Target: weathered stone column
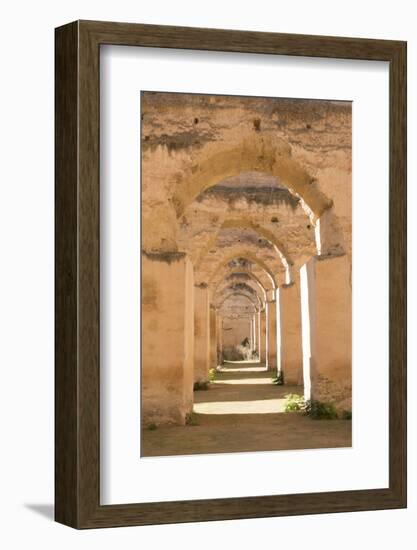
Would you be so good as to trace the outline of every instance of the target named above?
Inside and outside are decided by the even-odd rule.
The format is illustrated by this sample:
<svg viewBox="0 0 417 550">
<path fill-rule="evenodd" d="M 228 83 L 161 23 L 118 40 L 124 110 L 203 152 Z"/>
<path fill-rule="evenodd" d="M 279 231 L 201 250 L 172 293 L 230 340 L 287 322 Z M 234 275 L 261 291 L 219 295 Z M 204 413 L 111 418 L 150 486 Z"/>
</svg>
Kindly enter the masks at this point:
<svg viewBox="0 0 417 550">
<path fill-rule="evenodd" d="M 281 336 L 280 340 L 281 346 L 281 368 L 283 372 L 285 384 L 292 385 L 302 385 L 303 381 L 302 329 L 301 324 L 301 305 L 299 281 L 299 276 L 297 272 L 295 281 L 289 284 L 281 286 L 278 291 L 279 298 L 280 328 Z"/>
<path fill-rule="evenodd" d="M 275 300 L 273 301 L 267 301 L 267 313 L 268 337 L 267 364 L 268 370 L 272 370 L 276 369 L 280 372 L 280 364 L 277 359 L 278 345 L 278 337 L 277 314 L 277 304 Z"/>
<path fill-rule="evenodd" d="M 334 402 L 337 408 L 351 410 L 352 367 L 351 300 L 350 267 L 347 255 L 327 257 L 318 256 L 311 259 L 301 270 L 303 341 L 303 363 L 306 397 L 325 402 Z M 310 379 L 310 389 L 308 385 L 307 375 Z"/>
<path fill-rule="evenodd" d="M 259 354 L 260 362 L 267 365 L 268 355 L 268 350 L 267 327 L 267 318 L 266 309 L 260 311 L 260 324 L 259 347 Z"/>
<path fill-rule="evenodd" d="M 215 306 L 210 305 L 210 368 L 217 368 L 217 332 L 216 311 Z"/>
<path fill-rule="evenodd" d="M 194 382 L 204 382 L 208 380 L 208 374 L 210 366 L 210 317 L 209 292 L 207 284 L 203 283 L 194 287 L 194 373 Z"/>
<path fill-rule="evenodd" d="M 160 424 L 172 423 L 184 425 L 186 414 L 192 411 L 193 397 L 194 322 L 193 266 L 185 253 L 174 252 L 142 254 L 142 366 L 141 419 L 143 424 L 153 423 Z"/>
<path fill-rule="evenodd" d="M 255 339 L 256 343 L 255 348 L 258 354 L 258 359 L 260 362 L 261 358 L 260 346 L 261 344 L 261 313 L 258 311 L 256 311 L 255 316 Z"/>
<path fill-rule="evenodd" d="M 222 366 L 223 362 L 223 319 L 219 313 L 217 311 L 217 317 L 216 315 L 217 323 L 216 333 L 217 335 L 217 364 Z"/>
</svg>

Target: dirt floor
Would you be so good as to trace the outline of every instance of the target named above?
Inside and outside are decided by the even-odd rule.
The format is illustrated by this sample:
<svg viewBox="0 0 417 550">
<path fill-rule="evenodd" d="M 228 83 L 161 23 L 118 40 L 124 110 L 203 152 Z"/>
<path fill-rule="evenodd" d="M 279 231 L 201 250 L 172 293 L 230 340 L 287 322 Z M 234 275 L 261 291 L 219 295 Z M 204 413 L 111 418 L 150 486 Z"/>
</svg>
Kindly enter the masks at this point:
<svg viewBox="0 0 417 550">
<path fill-rule="evenodd" d="M 284 413 L 285 394 L 294 393 L 302 395 L 303 389 L 299 386 L 277 386 L 272 383 L 274 374 L 258 363 L 238 362 L 224 364 L 208 390 L 194 391 L 194 411 L 191 425 L 181 426 L 158 427 L 154 430 L 142 429 L 142 456 L 161 456 L 253 451 L 261 451 L 343 447 L 351 447 L 351 420 L 313 420 L 299 413 Z"/>
</svg>

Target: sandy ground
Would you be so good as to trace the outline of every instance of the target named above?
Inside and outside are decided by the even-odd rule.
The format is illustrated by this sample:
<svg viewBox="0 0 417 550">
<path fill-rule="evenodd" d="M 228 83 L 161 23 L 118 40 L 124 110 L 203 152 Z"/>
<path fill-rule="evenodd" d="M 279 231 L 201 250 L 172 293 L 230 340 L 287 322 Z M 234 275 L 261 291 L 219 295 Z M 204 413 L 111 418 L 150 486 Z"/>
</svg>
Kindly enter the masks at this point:
<svg viewBox="0 0 417 550">
<path fill-rule="evenodd" d="M 272 384 L 273 374 L 257 363 L 227 363 L 221 370 L 208 390 L 194 392 L 194 406 L 193 425 L 160 427 L 153 431 L 146 429 L 142 429 L 142 456 L 158 456 L 229 452 L 261 451 L 342 447 L 351 447 L 351 421 L 341 420 L 313 420 L 298 413 L 283 413 L 285 394 L 294 393 L 302 394 L 302 386 L 277 386 Z"/>
</svg>

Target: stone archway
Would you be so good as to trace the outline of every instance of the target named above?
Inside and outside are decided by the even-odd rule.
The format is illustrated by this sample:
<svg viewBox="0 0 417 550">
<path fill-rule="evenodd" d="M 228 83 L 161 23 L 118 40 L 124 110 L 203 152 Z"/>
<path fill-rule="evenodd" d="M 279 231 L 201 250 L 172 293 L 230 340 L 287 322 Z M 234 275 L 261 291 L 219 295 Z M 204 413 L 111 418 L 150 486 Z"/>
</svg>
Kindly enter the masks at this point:
<svg viewBox="0 0 417 550">
<path fill-rule="evenodd" d="M 172 198 L 177 217 L 183 213 L 187 205 L 195 199 L 198 194 L 225 179 L 240 173 L 254 171 L 269 174 L 279 179 L 289 190 L 293 194 L 301 199 L 309 214 L 316 220 L 328 209 L 332 206 L 332 201 L 318 190 L 312 177 L 291 157 L 291 147 L 283 140 L 271 132 L 249 133 L 237 140 L 225 132 L 224 141 L 209 142 L 199 154 L 195 156 L 190 167 L 182 173 L 177 175 L 177 186 Z"/>
<path fill-rule="evenodd" d="M 210 283 L 215 277 L 217 271 L 230 262 L 237 258 L 242 258 L 260 266 L 267 275 L 271 283 L 272 288 L 276 288 L 277 286 L 275 275 L 268 265 L 258 257 L 252 251 L 238 245 L 229 248 L 223 256 L 208 273 L 208 282 Z"/>
<path fill-rule="evenodd" d="M 344 307 L 349 298 L 349 287 L 338 288 L 334 281 L 349 272 L 350 223 L 348 203 L 349 163 L 348 136 L 343 133 L 345 141 L 334 153 L 327 148 L 329 113 L 337 112 L 336 128 L 338 132 L 346 109 L 322 104 L 261 99 L 192 97 L 188 105 L 186 95 L 154 94 L 149 101 L 150 109 L 144 112 L 142 151 L 143 299 L 146 363 L 143 369 L 146 410 L 154 414 L 157 391 L 162 404 L 158 413 L 164 422 L 184 423 L 192 409 L 193 381 L 203 385 L 208 381 L 209 370 L 217 367 L 225 319 L 227 329 L 240 317 L 244 322 L 251 346 L 259 349 L 259 368 L 269 367 L 291 379 L 289 357 L 297 364 L 292 371 L 299 369 L 298 349 L 301 339 L 299 269 L 309 262 L 308 296 L 310 301 L 320 301 L 320 311 L 308 315 L 309 323 L 322 316 L 312 330 L 323 335 L 331 319 L 334 341 L 349 334 L 343 329 L 338 332 L 343 315 L 338 315 L 326 293 L 326 287 L 344 296 L 338 302 Z M 334 377 L 327 363 L 337 357 L 323 348 L 323 337 L 320 348 L 316 338 L 310 347 L 311 357 L 320 364 L 313 382 L 316 392 L 324 376 Z M 161 353 L 154 341 L 158 333 L 169 353 Z M 314 118 L 307 124 L 303 118 L 312 110 Z M 188 120 L 194 108 L 201 110 Z M 263 374 L 270 381 L 273 374 Z"/>
<path fill-rule="evenodd" d="M 247 270 L 243 270 L 229 271 L 227 276 L 220 276 L 217 282 L 212 282 L 213 290 L 214 295 L 218 290 L 222 284 L 230 283 L 235 282 L 239 282 L 239 278 L 244 279 L 246 283 L 248 283 L 247 278 L 254 285 L 255 285 L 258 291 L 260 291 L 262 297 L 265 301 L 267 296 L 266 291 L 259 279 L 254 274 Z"/>
<path fill-rule="evenodd" d="M 246 262 L 246 266 L 236 265 L 229 265 L 234 262 L 234 259 L 219 267 L 215 275 L 210 281 L 213 289 L 215 289 L 220 282 L 230 275 L 242 273 L 249 276 L 259 283 L 266 294 L 274 289 L 273 284 L 268 273 L 259 265 L 243 258 L 240 260 Z M 240 259 L 236 259 L 237 262 Z"/>
<path fill-rule="evenodd" d="M 295 196 L 300 199 L 303 208 L 316 228 L 317 253 L 326 255 L 330 253 L 344 253 L 343 235 L 333 211 L 333 201 L 320 191 L 315 180 L 292 156 L 289 144 L 271 132 L 251 132 L 238 139 L 230 137 L 227 141 L 210 142 L 194 157 L 190 166 L 183 167 L 182 171 L 176 174 L 176 185 L 171 200 L 177 216 L 181 216 L 187 207 L 202 192 L 217 185 L 226 179 L 245 172 L 257 172 L 273 176 Z"/>
</svg>

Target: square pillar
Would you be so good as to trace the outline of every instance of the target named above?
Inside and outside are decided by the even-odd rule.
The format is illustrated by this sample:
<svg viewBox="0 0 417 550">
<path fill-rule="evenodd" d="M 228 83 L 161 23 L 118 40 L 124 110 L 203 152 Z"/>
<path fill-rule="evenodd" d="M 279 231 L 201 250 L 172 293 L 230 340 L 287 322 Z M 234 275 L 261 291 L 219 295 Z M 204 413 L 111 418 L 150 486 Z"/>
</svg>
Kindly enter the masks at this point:
<svg viewBox="0 0 417 550">
<path fill-rule="evenodd" d="M 215 307 L 212 305 L 210 305 L 210 368 L 217 368 L 217 330 L 216 311 Z"/>
<path fill-rule="evenodd" d="M 280 361 L 278 361 L 278 349 L 279 345 L 278 340 L 277 308 L 277 303 L 274 299 L 274 301 L 267 301 L 267 340 L 268 344 L 267 349 L 267 364 L 268 370 L 276 370 L 280 373 Z"/>
<path fill-rule="evenodd" d="M 260 311 L 259 316 L 259 350 L 258 350 L 260 362 L 267 365 L 268 354 L 267 353 L 268 349 L 267 332 L 267 316 L 266 309 Z"/>
<path fill-rule="evenodd" d="M 352 372 L 352 333 L 350 267 L 347 255 L 328 257 L 317 256 L 311 259 L 301 270 L 303 341 L 303 363 L 305 378 L 309 370 L 310 387 L 305 383 L 310 394 L 305 397 L 325 402 L 333 402 L 340 409 L 351 410 Z"/>
<path fill-rule="evenodd" d="M 223 319 L 218 312 L 216 318 L 217 322 L 217 326 L 216 330 L 217 338 L 217 364 L 222 366 L 223 362 Z"/>
<path fill-rule="evenodd" d="M 280 287 L 278 293 L 279 297 L 280 331 L 281 334 L 280 339 L 281 347 L 280 351 L 281 359 L 281 368 L 283 372 L 285 384 L 292 385 L 303 385 L 303 366 L 302 343 L 301 310 L 301 305 L 299 281 L 298 273 L 295 281 Z"/>
<path fill-rule="evenodd" d="M 255 349 L 259 362 L 261 359 L 261 354 L 260 350 L 261 340 L 261 314 L 258 310 L 255 313 Z"/>
<path fill-rule="evenodd" d="M 142 378 L 141 397 L 142 401 L 141 412 L 141 419 L 144 426 L 150 423 L 163 424 L 185 424 L 186 414 L 192 411 L 193 399 L 194 322 L 193 266 L 185 253 L 169 252 L 167 253 L 142 253 L 142 307 L 141 330 L 142 337 L 141 370 Z"/>
<path fill-rule="evenodd" d="M 203 284 L 194 287 L 194 382 L 204 382 L 208 380 L 208 374 L 210 366 L 210 318 L 209 291 L 207 285 Z"/>
</svg>

